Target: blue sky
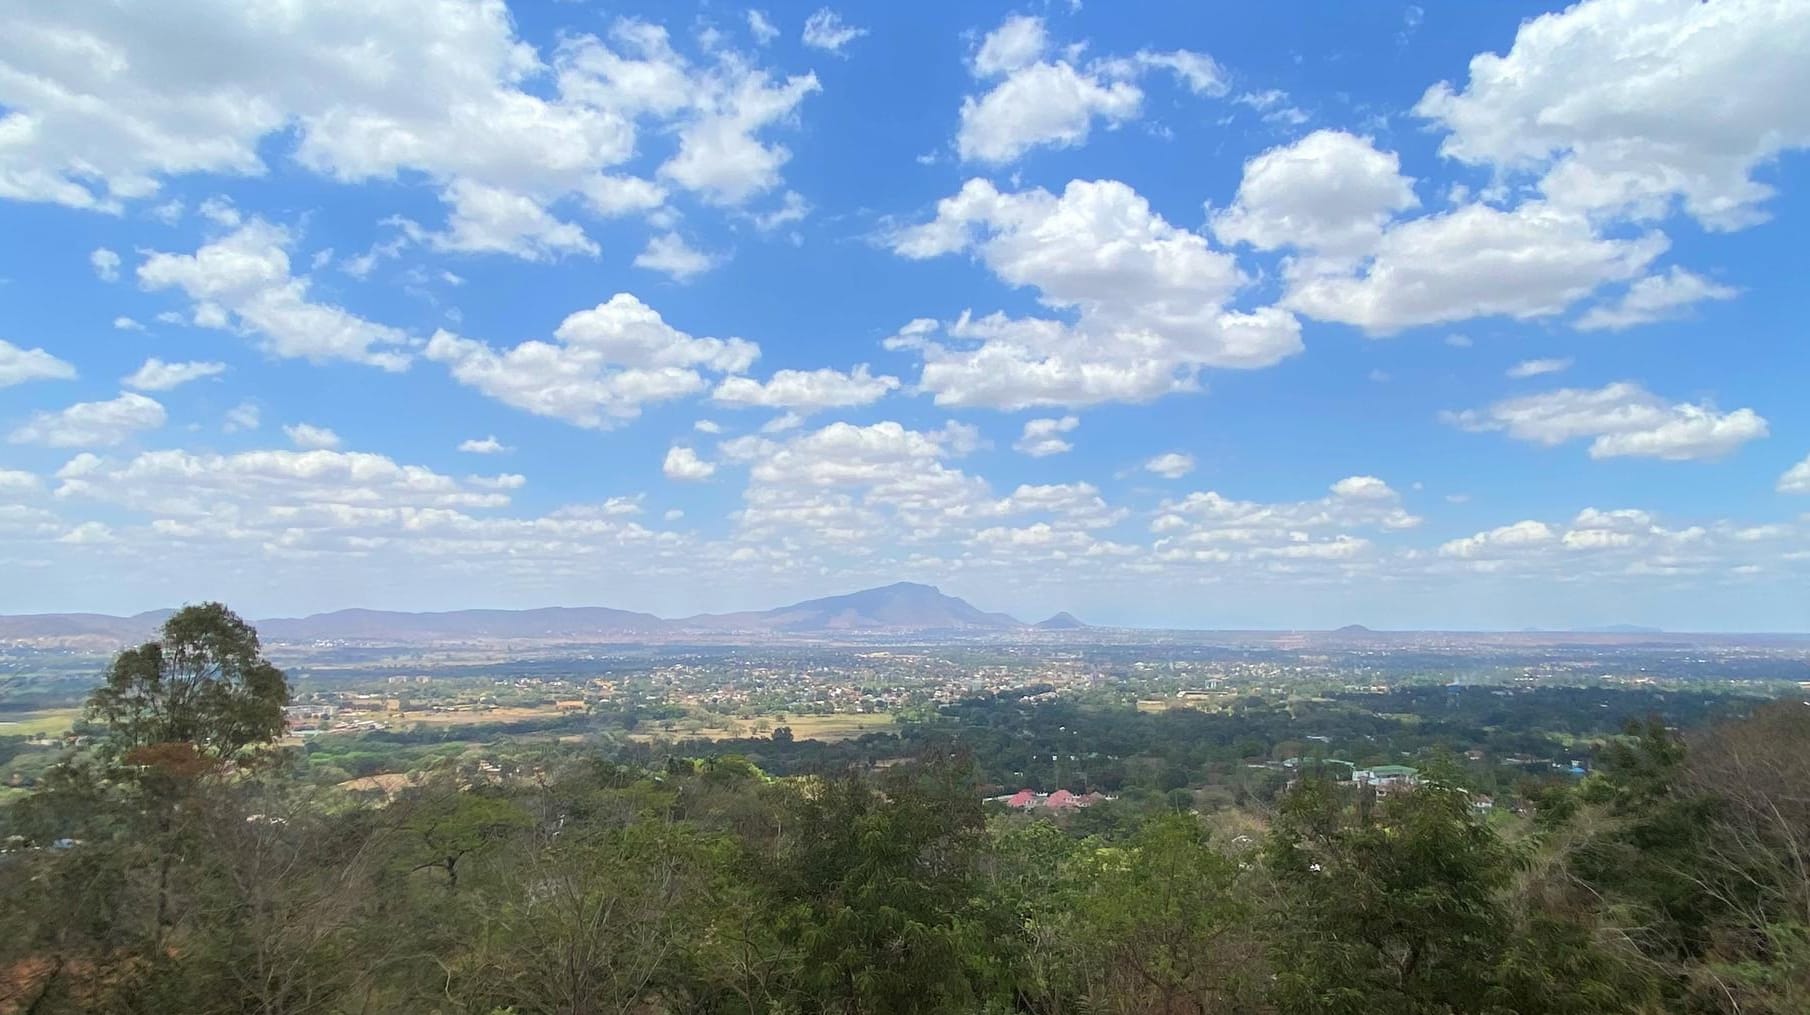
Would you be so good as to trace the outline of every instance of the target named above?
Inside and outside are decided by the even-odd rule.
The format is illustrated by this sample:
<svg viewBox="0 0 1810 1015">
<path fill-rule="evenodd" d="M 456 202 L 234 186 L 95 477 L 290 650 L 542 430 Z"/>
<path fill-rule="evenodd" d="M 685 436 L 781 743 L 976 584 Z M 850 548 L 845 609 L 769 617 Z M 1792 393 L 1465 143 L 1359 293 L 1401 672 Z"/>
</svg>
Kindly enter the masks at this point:
<svg viewBox="0 0 1810 1015">
<path fill-rule="evenodd" d="M 1094 622 L 1215 627 L 1558 627 L 1630 622 L 1684 629 L 1810 630 L 1810 367 L 1800 241 L 1810 223 L 1810 10 L 1764 0 L 1591 0 L 1577 5 L 819 4 L 761 6 L 401 0 L 355 4 L 33 5 L 0 40 L 0 559 L 0 611 L 126 611 L 211 597 L 261 616 L 328 609 L 607 604 L 671 614 L 752 607 L 908 578 L 1030 617 L 1068 608 Z"/>
</svg>

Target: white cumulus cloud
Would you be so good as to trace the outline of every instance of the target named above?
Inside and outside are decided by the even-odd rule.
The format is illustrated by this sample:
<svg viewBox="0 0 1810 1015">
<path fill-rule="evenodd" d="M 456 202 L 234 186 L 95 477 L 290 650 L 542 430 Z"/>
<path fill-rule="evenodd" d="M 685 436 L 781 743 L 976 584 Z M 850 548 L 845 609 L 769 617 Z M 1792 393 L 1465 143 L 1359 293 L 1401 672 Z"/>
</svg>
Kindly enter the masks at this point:
<svg viewBox="0 0 1810 1015">
<path fill-rule="evenodd" d="M 1722 457 L 1746 442 L 1768 436 L 1768 422 L 1749 408 L 1723 412 L 1706 403 L 1672 403 L 1631 382 L 1616 382 L 1597 389 L 1563 389 L 1500 401 L 1487 408 L 1446 414 L 1446 420 L 1471 431 L 1501 431 L 1516 439 L 1553 446 L 1577 439 L 1590 439 L 1589 455 L 1594 458 L 1649 457 L 1670 460 L 1701 460 Z"/>
<path fill-rule="evenodd" d="M 693 248 L 678 234 L 669 232 L 650 238 L 645 248 L 633 261 L 635 266 L 664 273 L 681 282 L 687 281 L 711 269 L 718 263 L 716 257 Z"/>
<path fill-rule="evenodd" d="M 864 363 L 847 372 L 826 368 L 814 370 L 781 369 L 764 383 L 747 377 L 728 377 L 718 384 L 711 396 L 713 400 L 727 405 L 781 408 L 809 411 L 871 404 L 899 387 L 898 378 L 872 374 Z"/>
<path fill-rule="evenodd" d="M 1613 303 L 1592 308 L 1579 318 L 1576 326 L 1581 330 L 1619 330 L 1676 316 L 1698 302 L 1731 299 L 1738 295 L 1738 289 L 1713 282 L 1675 265 L 1669 272 L 1647 276 L 1632 283 L 1619 299 Z"/>
<path fill-rule="evenodd" d="M 669 450 L 662 464 L 662 471 L 668 478 L 681 481 L 696 481 L 706 479 L 715 474 L 716 466 L 712 463 L 702 460 L 692 448 L 681 446 L 672 446 Z"/>
<path fill-rule="evenodd" d="M 1167 479 L 1177 479 L 1193 471 L 1195 467 L 1195 460 L 1192 455 L 1179 452 L 1168 452 L 1150 459 L 1143 464 L 1145 470 Z"/>
<path fill-rule="evenodd" d="M 1402 174 L 1398 155 L 1378 150 L 1369 139 L 1338 131 L 1320 129 L 1289 145 L 1270 149 L 1248 160 L 1233 204 L 1213 216 L 1213 232 L 1224 243 L 1244 242 L 1262 250 L 1291 248 L 1332 256 L 1364 255 L 1375 248 L 1392 216 L 1418 205 L 1411 179 Z"/>
<path fill-rule="evenodd" d="M 1226 93 L 1225 73 L 1209 55 L 1187 50 L 1159 51 L 1141 50 L 1130 56 L 1110 56 L 1081 63 L 1082 45 L 1070 46 L 1055 52 L 1044 21 L 1037 16 L 1010 15 L 982 38 L 968 65 L 975 79 L 991 84 L 985 93 L 963 98 L 955 147 L 962 160 L 998 165 L 1010 163 L 1036 147 L 1074 147 L 1087 141 L 1097 124 L 1113 128 L 1141 117 L 1145 93 L 1137 81 L 1151 71 L 1167 71 L 1194 95 L 1217 96 Z"/>
<path fill-rule="evenodd" d="M 447 209 L 444 227 L 411 225 L 411 240 L 450 250 L 498 252 L 537 260 L 598 251 L 582 226 L 557 207 L 581 204 L 602 215 L 656 208 L 664 199 L 649 183 L 617 186 L 619 167 L 667 137 L 677 137 L 677 151 L 662 166 L 661 177 L 723 203 L 737 203 L 777 185 L 788 152 L 762 135 L 790 118 L 800 99 L 818 86 L 811 75 L 778 81 L 746 53 L 708 46 L 706 60 L 691 60 L 675 51 L 663 26 L 619 17 L 599 31 L 562 31 L 546 53 L 517 36 L 510 8 L 500 0 L 417 0 L 297 10 L 280 0 L 177 6 L 130 2 L 106 11 L 56 3 L 14 12 L 0 46 L 0 103 L 11 129 L 0 143 L 0 197 L 112 211 L 156 197 L 167 179 L 193 174 L 259 176 L 276 159 L 341 183 L 400 182 L 432 188 Z M 212 200 L 201 209 L 215 223 L 237 227 L 235 208 Z"/>
<path fill-rule="evenodd" d="M 1797 463 L 1780 476 L 1777 485 L 1777 491 L 1784 493 L 1810 494 L 1810 455 L 1803 460 Z"/>
<path fill-rule="evenodd" d="M 60 410 L 37 413 L 10 434 L 9 441 L 15 444 L 37 444 L 55 447 L 101 447 L 119 444 L 141 431 L 156 429 L 164 425 L 168 416 L 162 404 L 144 395 L 126 392 L 111 400 L 77 403 Z"/>
<path fill-rule="evenodd" d="M 1550 203 L 1579 211 L 1658 217 L 1673 199 L 1709 228 L 1734 229 L 1759 221 L 1772 188 L 1754 179 L 1753 171 L 1786 151 L 1810 146 L 1810 107 L 1797 98 L 1810 92 L 1810 21 L 1797 4 L 1772 0 L 1590 0 L 1523 22 L 1508 53 L 1475 55 L 1463 86 L 1441 83 L 1428 90 L 1415 111 L 1449 131 L 1440 152 L 1463 162 L 1534 176 Z"/>
<path fill-rule="evenodd" d="M 1141 112 L 1143 93 L 1133 82 L 1083 70 L 1066 61 L 1039 62 L 1015 69 L 984 95 L 965 97 L 960 110 L 960 126 L 956 139 L 957 152 L 965 160 L 994 164 L 1009 163 L 1036 146 L 1071 147 L 1086 141 L 1096 120 L 1115 126 L 1136 118 Z"/>
<path fill-rule="evenodd" d="M 745 371 L 760 353 L 756 344 L 740 339 L 696 338 L 667 324 L 660 314 L 629 293 L 619 293 L 603 304 L 569 315 L 554 332 L 554 342 L 528 341 L 504 351 L 444 330 L 435 333 L 423 352 L 428 359 L 445 365 L 457 381 L 516 408 L 589 428 L 606 428 L 639 416 L 642 405 L 696 394 L 707 387 L 701 370 L 729 373 Z"/>
<path fill-rule="evenodd" d="M 238 328 L 258 336 L 260 347 L 275 356 L 320 361 L 341 360 L 362 363 L 393 371 L 407 369 L 406 333 L 365 319 L 341 308 L 309 299 L 310 280 L 292 275 L 287 249 L 292 239 L 288 231 L 255 218 L 228 235 L 205 244 L 192 254 L 153 252 L 138 269 L 139 284 L 150 291 L 177 287 L 192 299 L 195 324 L 220 329 Z"/>
<path fill-rule="evenodd" d="M 1624 238 L 1605 236 L 1585 214 L 1531 201 L 1509 211 L 1476 202 L 1448 212 L 1399 222 L 1386 228 L 1369 256 L 1356 270 L 1307 262 L 1296 264 L 1284 305 L 1318 319 L 1351 324 L 1379 336 L 1411 327 L 1496 315 L 1526 320 L 1558 315 L 1605 284 L 1635 277 L 1668 246 L 1665 237 L 1653 232 Z"/>
<path fill-rule="evenodd" d="M 1057 418 L 1041 418 L 1026 420 L 1019 439 L 1013 444 L 1014 449 L 1032 457 L 1044 457 L 1071 451 L 1073 444 L 1060 435 L 1072 432 L 1081 422 L 1077 416 L 1070 415 Z"/>
<path fill-rule="evenodd" d="M 94 250 L 90 256 L 90 263 L 97 276 L 104 281 L 112 282 L 118 280 L 121 260 L 116 252 L 108 248 L 102 247 Z"/>
<path fill-rule="evenodd" d="M 1301 351 L 1299 322 L 1289 313 L 1273 307 L 1241 312 L 1226 306 L 1246 281 L 1231 254 L 1213 249 L 1203 236 L 1170 224 L 1136 191 L 1119 181 L 1071 181 L 1060 196 L 1036 187 L 1011 194 L 977 178 L 938 204 L 935 219 L 897 232 L 890 240 L 896 253 L 915 259 L 972 251 L 1004 283 L 1035 288 L 1043 305 L 1072 314 L 1073 320 L 964 313 L 936 340 L 937 322 L 920 319 L 887 342 L 890 348 L 915 350 L 925 360 L 919 385 L 940 404 L 1014 409 L 1044 405 L 1087 405 L 1110 401 L 1147 401 L 1172 392 L 1194 390 L 1202 367 L 1260 369 Z"/>
<path fill-rule="evenodd" d="M 76 378 L 76 371 L 73 365 L 58 358 L 40 348 L 24 349 L 0 338 L 0 388 L 37 380 L 64 380 Z"/>
</svg>

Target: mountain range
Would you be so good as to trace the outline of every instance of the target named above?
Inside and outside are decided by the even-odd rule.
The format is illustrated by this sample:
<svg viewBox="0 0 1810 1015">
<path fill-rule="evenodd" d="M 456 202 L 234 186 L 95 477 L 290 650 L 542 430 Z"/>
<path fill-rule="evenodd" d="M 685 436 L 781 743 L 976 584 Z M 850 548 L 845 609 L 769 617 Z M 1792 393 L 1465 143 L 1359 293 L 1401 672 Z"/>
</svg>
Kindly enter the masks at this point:
<svg viewBox="0 0 1810 1015">
<path fill-rule="evenodd" d="M 1006 632 L 1018 630 L 1079 630 L 1087 626 L 1066 612 L 1034 626 L 1005 614 L 983 611 L 930 585 L 903 582 L 841 595 L 809 600 L 773 609 L 666 619 L 647 613 L 599 607 L 409 612 L 349 609 L 294 618 L 271 618 L 252 621 L 266 642 L 326 642 L 419 643 L 498 640 L 611 641 L 703 635 L 748 634 L 800 635 L 866 632 Z M 162 610 L 121 617 L 93 614 L 51 614 L 0 616 L 0 640 L 84 644 L 125 644 L 149 638 L 172 611 Z"/>
</svg>

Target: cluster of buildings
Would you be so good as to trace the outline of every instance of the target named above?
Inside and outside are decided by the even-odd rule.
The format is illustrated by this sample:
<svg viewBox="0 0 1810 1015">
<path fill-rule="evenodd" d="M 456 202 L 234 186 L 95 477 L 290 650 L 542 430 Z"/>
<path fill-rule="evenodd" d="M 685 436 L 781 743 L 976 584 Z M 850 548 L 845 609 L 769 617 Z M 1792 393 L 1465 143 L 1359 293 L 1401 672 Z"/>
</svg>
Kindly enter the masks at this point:
<svg viewBox="0 0 1810 1015">
<path fill-rule="evenodd" d="M 1026 788 L 1011 795 L 989 798 L 1012 809 L 1027 811 L 1039 809 L 1061 812 L 1082 809 L 1114 798 L 1095 791 L 1078 795 L 1063 788 L 1045 795 Z"/>
<path fill-rule="evenodd" d="M 1352 773 L 1352 781 L 1372 788 L 1378 796 L 1386 796 L 1393 792 L 1410 790 L 1419 785 L 1420 781 L 1417 769 L 1408 766 L 1396 765 L 1381 765 L 1363 769 L 1355 769 Z"/>
</svg>

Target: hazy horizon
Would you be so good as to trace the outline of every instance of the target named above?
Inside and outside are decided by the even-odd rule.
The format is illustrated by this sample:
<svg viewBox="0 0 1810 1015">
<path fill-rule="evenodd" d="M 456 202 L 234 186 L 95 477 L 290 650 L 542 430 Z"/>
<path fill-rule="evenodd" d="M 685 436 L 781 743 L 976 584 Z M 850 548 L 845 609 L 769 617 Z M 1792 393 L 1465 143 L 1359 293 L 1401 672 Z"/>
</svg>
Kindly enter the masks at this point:
<svg viewBox="0 0 1810 1015">
<path fill-rule="evenodd" d="M 1774 635 L 1810 637 L 1810 631 L 1785 629 L 1682 627 L 1665 627 L 1626 621 L 1610 621 L 1571 625 L 1541 625 L 1442 627 L 1394 627 L 1353 620 L 1318 626 L 1267 624 L 1190 625 L 1101 620 L 1065 607 L 1037 614 L 994 603 L 973 602 L 946 590 L 938 589 L 984 611 L 1004 613 L 1028 625 L 1062 614 L 1074 616 L 1092 629 L 1197 632 L 1246 631 L 1262 633 L 1329 632 L 1348 627 L 1361 627 L 1377 633 L 1484 634 L 1490 635 L 1523 633 L 1590 634 L 1645 633 L 1731 635 Z M 497 606 L 480 603 L 432 609 L 407 609 L 351 603 L 318 610 L 286 614 L 240 610 L 247 619 L 260 621 L 301 619 L 349 611 L 415 614 L 434 614 L 485 611 L 526 612 L 549 609 L 604 609 L 635 613 L 648 613 L 664 621 L 679 621 L 694 617 L 773 610 L 814 600 L 877 591 L 886 586 L 876 586 L 859 589 L 844 589 L 801 600 L 770 601 L 734 609 L 665 613 L 622 602 L 563 602 L 518 606 Z M 64 610 L 3 613 L 6 617 L 88 614 L 124 618 L 178 608 L 183 604 L 170 604 L 129 611 Z"/>
</svg>

